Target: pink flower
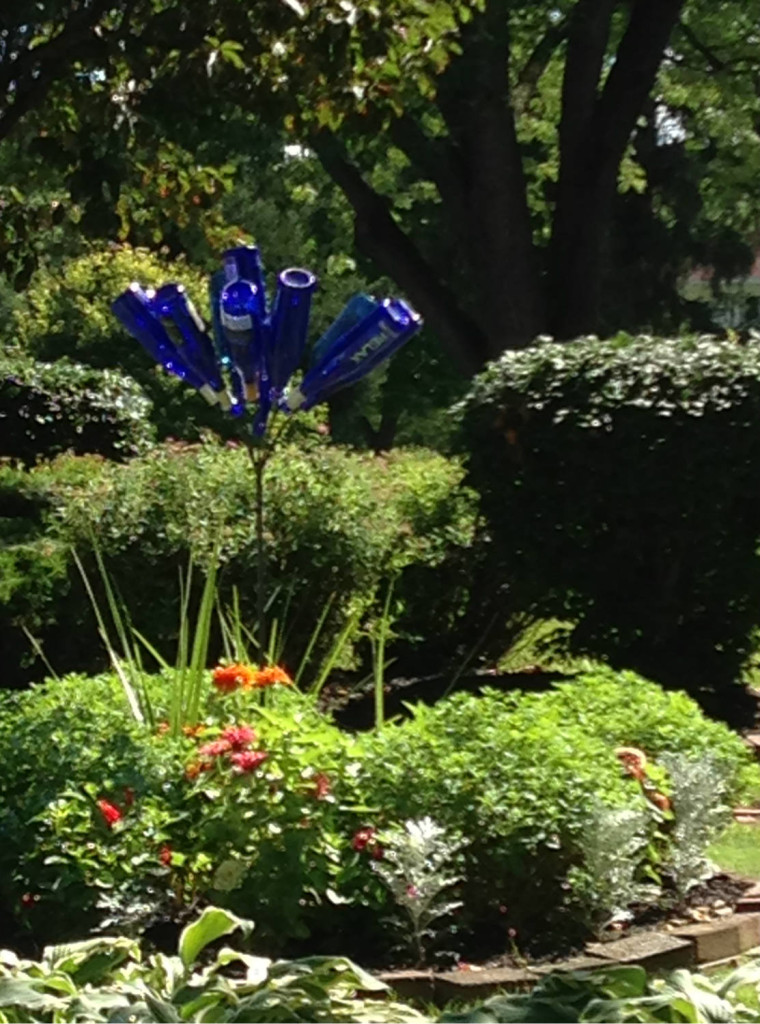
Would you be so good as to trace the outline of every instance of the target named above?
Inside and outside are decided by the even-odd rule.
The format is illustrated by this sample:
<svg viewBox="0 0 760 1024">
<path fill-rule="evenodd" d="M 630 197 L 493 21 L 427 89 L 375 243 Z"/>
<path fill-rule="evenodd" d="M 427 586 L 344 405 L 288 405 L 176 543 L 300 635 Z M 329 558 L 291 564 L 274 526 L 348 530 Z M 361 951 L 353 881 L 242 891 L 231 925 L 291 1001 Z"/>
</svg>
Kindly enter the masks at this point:
<svg viewBox="0 0 760 1024">
<path fill-rule="evenodd" d="M 418 888 L 412 884 L 408 884 L 406 888 L 406 893 L 407 897 L 414 899 L 419 897 L 420 893 Z"/>
<path fill-rule="evenodd" d="M 218 757 L 230 752 L 232 748 L 231 743 L 225 739 L 220 739 L 210 742 L 202 746 L 198 750 L 199 757 Z"/>
<path fill-rule="evenodd" d="M 230 726 L 223 730 L 220 736 L 220 741 L 228 744 L 230 749 L 234 751 L 240 751 L 245 749 L 251 745 L 256 739 L 256 735 L 253 729 L 247 726 L 243 725 L 241 726 Z"/>
<path fill-rule="evenodd" d="M 230 759 L 233 765 L 242 773 L 249 773 L 255 771 L 269 756 L 267 752 L 263 751 L 251 751 L 249 750 L 232 753 Z"/>
<path fill-rule="evenodd" d="M 351 843 L 352 848 L 358 852 L 362 852 L 374 841 L 376 834 L 376 830 L 371 827 L 365 827 L 358 830 L 352 838 Z"/>
<path fill-rule="evenodd" d="M 311 781 L 314 787 L 313 794 L 314 798 L 318 800 L 324 800 L 331 792 L 331 780 L 327 774 L 320 772 L 315 775 Z"/>
</svg>

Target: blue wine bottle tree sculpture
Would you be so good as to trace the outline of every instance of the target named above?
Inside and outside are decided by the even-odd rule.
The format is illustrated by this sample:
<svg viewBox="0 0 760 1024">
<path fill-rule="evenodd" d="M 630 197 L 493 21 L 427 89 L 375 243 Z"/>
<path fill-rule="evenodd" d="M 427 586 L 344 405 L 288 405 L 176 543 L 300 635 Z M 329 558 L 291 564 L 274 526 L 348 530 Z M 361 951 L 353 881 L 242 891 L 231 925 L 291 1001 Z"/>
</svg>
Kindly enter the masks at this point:
<svg viewBox="0 0 760 1024">
<path fill-rule="evenodd" d="M 258 636 L 262 654 L 266 647 L 266 561 L 263 526 L 265 465 L 272 453 L 275 438 L 269 434 L 274 416 L 281 413 L 288 417 L 324 401 L 340 389 L 358 381 L 399 349 L 420 329 L 423 320 L 405 301 L 395 298 L 377 299 L 361 292 L 353 296 L 330 327 L 312 346 L 310 359 L 298 384 L 290 380 L 305 360 L 312 297 L 318 278 L 307 269 L 287 268 L 278 275 L 274 300 L 267 302 L 263 264 L 257 246 L 241 245 L 223 253 L 223 269 L 210 277 L 211 335 L 181 284 L 171 283 L 149 290 L 134 282 L 112 302 L 112 311 L 154 361 L 198 391 L 209 403 L 217 405 L 223 414 L 241 419 L 255 476 L 255 514 L 258 556 L 257 587 Z"/>
</svg>

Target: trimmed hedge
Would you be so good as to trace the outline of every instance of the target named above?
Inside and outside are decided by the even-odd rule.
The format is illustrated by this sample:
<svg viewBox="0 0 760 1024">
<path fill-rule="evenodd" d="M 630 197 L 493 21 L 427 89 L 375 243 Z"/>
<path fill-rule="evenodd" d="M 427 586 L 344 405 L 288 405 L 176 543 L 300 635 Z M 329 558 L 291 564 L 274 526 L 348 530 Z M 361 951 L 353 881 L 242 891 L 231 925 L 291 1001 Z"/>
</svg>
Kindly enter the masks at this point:
<svg viewBox="0 0 760 1024">
<path fill-rule="evenodd" d="M 102 666 L 102 646 L 70 552 L 73 545 L 82 556 L 93 581 L 99 581 L 91 550 L 94 535 L 137 628 L 172 657 L 179 615 L 178 571 L 186 568 L 191 553 L 201 566 L 220 545 L 220 594 L 225 602 L 238 589 L 244 619 L 251 625 L 254 620 L 256 564 L 253 476 L 245 450 L 211 444 L 160 446 L 122 466 L 91 458 L 64 458 L 28 473 L 0 469 L 0 529 L 4 521 L 9 542 L 0 551 L 0 641 L 20 655 L 29 645 L 20 628 L 23 623 L 44 641 L 47 656 L 56 671 Z M 286 659 L 295 669 L 324 607 L 332 602 L 319 649 L 323 651 L 347 622 L 354 619 L 352 640 L 359 641 L 385 595 L 388 579 L 398 577 L 395 591 L 396 632 L 416 637 L 448 632 L 459 617 L 463 601 L 462 584 L 449 585 L 468 558 L 474 525 L 474 496 L 460 485 L 462 470 L 457 462 L 423 450 L 398 450 L 384 459 L 318 444 L 310 449 L 292 445 L 278 452 L 267 468 L 265 518 L 270 592 L 277 595 L 271 613 L 287 631 Z M 5 686 L 21 681 L 27 673 L 17 675 L 11 658 L 5 666 Z"/>
<path fill-rule="evenodd" d="M 77 454 L 99 453 L 110 458 L 122 459 L 144 450 L 154 438 L 154 431 L 149 422 L 151 403 L 141 388 L 132 378 L 114 370 L 98 370 L 62 359 L 53 364 L 38 362 L 21 353 L 0 353 L 0 456 L 20 461 L 29 467 L 42 457 L 51 458 L 68 450 Z"/>
<path fill-rule="evenodd" d="M 459 410 L 462 444 L 469 453 L 469 482 L 479 491 L 493 547 L 517 608 L 580 621 L 572 639 L 578 649 L 600 654 L 693 692 L 721 691 L 711 706 L 722 713 L 735 695 L 724 687 L 738 678 L 760 615 L 760 562 L 756 554 L 760 535 L 760 346 L 706 337 L 674 339 L 621 336 L 606 342 L 587 337 L 568 344 L 545 342 L 525 351 L 506 353 L 477 378 Z"/>
<path fill-rule="evenodd" d="M 151 419 L 162 437 L 170 435 L 196 440 L 202 427 L 224 431 L 225 423 L 217 408 L 208 406 L 195 391 L 153 364 L 151 358 L 117 321 L 110 308 L 112 300 L 135 280 L 152 287 L 172 280 L 183 282 L 202 316 L 208 318 L 207 279 L 198 269 L 188 266 L 184 260 L 169 262 L 144 249 L 112 245 L 105 249 L 94 249 L 55 268 L 40 267 L 13 312 L 7 333 L 10 339 L 35 358 L 50 361 L 68 356 L 97 369 L 109 368 L 128 373 L 141 385 L 152 402 Z"/>
</svg>

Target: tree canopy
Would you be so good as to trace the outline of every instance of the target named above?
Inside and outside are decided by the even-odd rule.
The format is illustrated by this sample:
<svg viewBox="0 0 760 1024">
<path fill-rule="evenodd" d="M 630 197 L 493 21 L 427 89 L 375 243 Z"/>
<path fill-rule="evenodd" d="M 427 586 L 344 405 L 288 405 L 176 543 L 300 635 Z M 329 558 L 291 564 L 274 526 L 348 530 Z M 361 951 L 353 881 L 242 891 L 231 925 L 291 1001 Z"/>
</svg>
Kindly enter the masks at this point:
<svg viewBox="0 0 760 1024">
<path fill-rule="evenodd" d="M 22 1 L 0 15 L 0 138 L 33 140 L 49 169 L 60 168 L 59 186 L 80 191 L 85 216 L 134 241 L 147 234 L 178 249 L 188 245 L 188 229 L 211 230 L 241 160 L 254 167 L 290 143 L 316 156 L 349 205 L 357 250 L 410 297 L 458 365 L 470 371 L 507 348 L 524 347 L 540 332 L 567 339 L 589 331 L 678 326 L 690 316 L 675 286 L 689 264 L 706 263 L 733 274 L 748 262 L 760 222 L 752 188 L 760 162 L 760 0 L 461 0 L 354 2 L 350 0 L 208 0 L 199 19 L 197 5 L 173 0 L 81 0 L 75 3 Z"/>
</svg>

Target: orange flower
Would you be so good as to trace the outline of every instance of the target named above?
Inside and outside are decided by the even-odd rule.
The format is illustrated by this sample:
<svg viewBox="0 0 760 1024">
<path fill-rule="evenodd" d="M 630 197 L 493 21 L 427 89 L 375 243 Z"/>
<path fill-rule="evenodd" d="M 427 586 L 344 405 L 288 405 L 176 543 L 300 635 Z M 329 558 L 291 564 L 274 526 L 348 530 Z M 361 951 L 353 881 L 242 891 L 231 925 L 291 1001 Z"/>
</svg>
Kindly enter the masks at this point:
<svg viewBox="0 0 760 1024">
<path fill-rule="evenodd" d="M 620 762 L 626 774 L 640 781 L 644 778 L 647 764 L 647 759 L 645 753 L 638 748 L 630 747 L 620 747 L 615 750 L 615 755 Z"/>
<path fill-rule="evenodd" d="M 185 771 L 185 778 L 190 781 L 196 779 L 200 773 L 211 770 L 213 766 L 211 762 L 205 761 L 196 761 L 188 765 Z"/>
<path fill-rule="evenodd" d="M 258 673 L 251 666 L 240 664 L 225 666 L 218 666 L 213 672 L 212 676 L 214 686 L 222 693 L 230 693 L 239 688 L 249 688 L 256 684 L 255 680 Z"/>
<path fill-rule="evenodd" d="M 269 666 L 254 673 L 253 686 L 257 688 L 263 688 L 277 684 L 292 685 L 292 680 L 286 671 L 278 666 Z"/>
<path fill-rule="evenodd" d="M 157 730 L 158 735 L 164 735 L 170 731 L 170 725 L 168 721 L 162 721 L 158 723 Z"/>
<path fill-rule="evenodd" d="M 202 734 L 205 730 L 205 727 L 202 723 L 194 726 L 190 725 L 183 725 L 182 730 L 183 734 L 188 737 L 195 738 Z"/>
<path fill-rule="evenodd" d="M 166 844 L 161 847 L 159 854 L 159 860 L 162 865 L 167 866 L 171 865 L 172 859 L 172 849 Z"/>
</svg>

